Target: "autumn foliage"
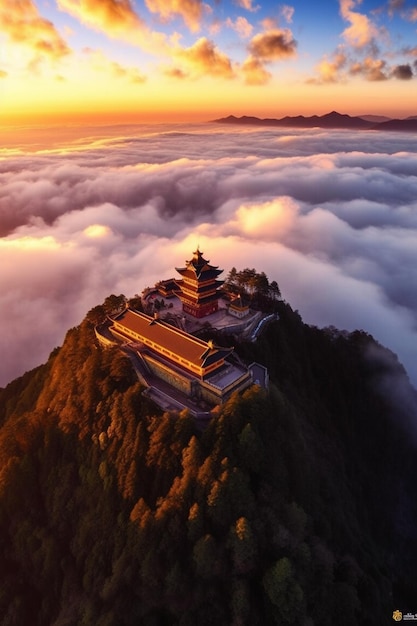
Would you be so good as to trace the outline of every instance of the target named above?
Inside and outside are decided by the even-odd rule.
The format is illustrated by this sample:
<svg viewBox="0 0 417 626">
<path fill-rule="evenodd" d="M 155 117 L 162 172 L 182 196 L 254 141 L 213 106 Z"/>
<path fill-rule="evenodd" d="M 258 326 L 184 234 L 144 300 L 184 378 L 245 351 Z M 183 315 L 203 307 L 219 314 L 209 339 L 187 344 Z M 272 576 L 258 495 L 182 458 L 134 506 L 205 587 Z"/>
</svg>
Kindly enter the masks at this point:
<svg viewBox="0 0 417 626">
<path fill-rule="evenodd" d="M 0 609 L 2 625 L 66 626 L 163 625 L 199 626 L 293 624 L 297 626 L 380 625 L 391 623 L 393 609 L 412 610 L 417 591 L 413 571 L 416 556 L 416 446 L 407 429 L 415 398 L 401 367 L 365 333 L 345 335 L 308 327 L 282 302 L 279 321 L 272 323 L 258 343 L 238 346 L 242 358 L 255 358 L 269 367 L 272 383 L 268 393 L 255 386 L 231 398 L 203 431 L 187 413 L 163 413 L 145 398 L 126 355 L 118 349 L 102 349 L 95 343 L 91 318 L 68 332 L 63 347 L 53 353 L 47 363 L 0 391 L 0 538 L 2 558 Z M 407 408 L 395 406 L 379 381 L 401 379 L 411 398 Z"/>
</svg>

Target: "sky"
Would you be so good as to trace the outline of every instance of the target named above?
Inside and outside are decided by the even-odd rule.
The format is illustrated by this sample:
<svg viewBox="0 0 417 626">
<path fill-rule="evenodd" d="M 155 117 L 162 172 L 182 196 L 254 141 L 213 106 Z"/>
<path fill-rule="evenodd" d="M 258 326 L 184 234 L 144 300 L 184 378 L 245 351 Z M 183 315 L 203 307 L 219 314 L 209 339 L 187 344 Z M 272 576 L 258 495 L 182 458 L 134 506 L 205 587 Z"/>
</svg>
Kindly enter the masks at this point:
<svg viewBox="0 0 417 626">
<path fill-rule="evenodd" d="M 4 133 L 0 155 L 0 327 L 0 386 L 46 360 L 51 350 L 62 344 L 67 330 L 80 322 L 89 310 L 113 293 L 132 297 L 160 279 L 174 277 L 198 245 L 204 256 L 227 273 L 232 268 L 254 267 L 279 283 L 284 299 L 310 324 L 349 330 L 362 329 L 395 353 L 406 368 L 413 383 L 417 388 L 417 146 L 413 133 L 310 129 L 306 130 L 220 125 L 220 123 L 88 126 L 63 129 L 34 128 Z"/>
<path fill-rule="evenodd" d="M 161 122 L 198 122 L 229 114 L 271 116 L 324 114 L 332 110 L 355 115 L 376 114 L 392 117 L 406 117 L 417 114 L 415 100 L 417 73 L 417 2 L 413 0 L 306 0 L 288 3 L 259 0 L 218 0 L 214 2 L 194 0 L 8 0 L 0 3 L 0 126 L 26 124 L 107 124 Z"/>
</svg>

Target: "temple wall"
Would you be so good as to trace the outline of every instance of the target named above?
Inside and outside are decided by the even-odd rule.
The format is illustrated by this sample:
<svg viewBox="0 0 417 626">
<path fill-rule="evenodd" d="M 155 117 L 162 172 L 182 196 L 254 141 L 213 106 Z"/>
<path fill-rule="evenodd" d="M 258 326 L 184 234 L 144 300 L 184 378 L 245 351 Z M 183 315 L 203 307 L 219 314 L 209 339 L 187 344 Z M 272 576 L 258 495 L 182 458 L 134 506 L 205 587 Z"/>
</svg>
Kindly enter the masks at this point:
<svg viewBox="0 0 417 626">
<path fill-rule="evenodd" d="M 189 396 L 191 395 L 192 380 L 185 376 L 181 376 L 179 372 L 172 370 L 169 366 L 164 364 L 147 353 L 142 355 L 153 374 L 171 385 L 183 393 Z"/>
<path fill-rule="evenodd" d="M 204 385 L 200 385 L 201 398 L 209 404 L 213 405 L 222 404 L 224 400 L 223 399 L 221 393 L 213 388 L 208 387 Z"/>
<path fill-rule="evenodd" d="M 233 392 L 242 390 L 248 387 L 252 384 L 252 378 L 249 373 L 245 373 L 223 390 L 203 381 L 182 376 L 180 372 L 175 371 L 170 368 L 169 364 L 165 364 L 154 358 L 149 353 L 143 353 L 143 357 L 153 374 L 171 385 L 189 397 L 197 396 L 211 405 L 222 404 L 230 397 Z"/>
<path fill-rule="evenodd" d="M 247 308 L 235 308 L 231 306 L 230 306 L 228 311 L 230 315 L 231 315 L 239 319 L 241 319 L 245 317 L 249 314 L 249 309 Z"/>
</svg>

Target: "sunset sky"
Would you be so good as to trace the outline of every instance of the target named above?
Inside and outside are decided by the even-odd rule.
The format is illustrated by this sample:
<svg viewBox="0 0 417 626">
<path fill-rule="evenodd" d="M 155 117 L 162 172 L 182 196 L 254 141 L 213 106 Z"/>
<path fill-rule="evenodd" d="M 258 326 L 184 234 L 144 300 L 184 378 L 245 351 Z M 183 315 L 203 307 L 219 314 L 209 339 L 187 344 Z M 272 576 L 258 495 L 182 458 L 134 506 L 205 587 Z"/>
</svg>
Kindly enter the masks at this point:
<svg viewBox="0 0 417 626">
<path fill-rule="evenodd" d="M 332 110 L 353 114 L 378 114 L 401 117 L 416 115 L 417 47 L 417 2 L 408 0 L 327 0 L 284 3 L 260 0 L 220 0 L 213 2 L 198 0 L 9 0 L 0 4 L 0 124 L 49 122 L 112 123 L 162 121 L 201 121 L 229 113 L 279 117 L 288 114 L 322 114 Z"/>
</svg>

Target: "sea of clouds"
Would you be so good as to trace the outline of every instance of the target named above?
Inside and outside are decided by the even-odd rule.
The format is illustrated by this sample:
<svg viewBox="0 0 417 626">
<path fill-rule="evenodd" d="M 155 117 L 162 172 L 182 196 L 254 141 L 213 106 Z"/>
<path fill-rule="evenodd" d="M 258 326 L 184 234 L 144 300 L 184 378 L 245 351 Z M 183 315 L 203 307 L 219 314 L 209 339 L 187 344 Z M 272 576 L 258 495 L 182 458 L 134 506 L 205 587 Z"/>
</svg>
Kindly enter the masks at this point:
<svg viewBox="0 0 417 626">
<path fill-rule="evenodd" d="M 175 266 L 182 266 L 198 245 L 208 259 L 225 270 L 254 267 L 279 283 L 284 298 L 310 323 L 320 326 L 332 325 L 346 330 L 363 329 L 396 353 L 417 387 L 417 145 L 414 135 L 400 133 L 273 129 L 207 124 L 197 125 L 33 130 L 7 137 L 0 151 L 0 310 L 1 337 L 0 386 L 46 360 L 51 350 L 62 343 L 67 329 L 81 322 L 87 311 L 112 293 L 132 296 L 159 279 L 175 276 Z"/>
</svg>

